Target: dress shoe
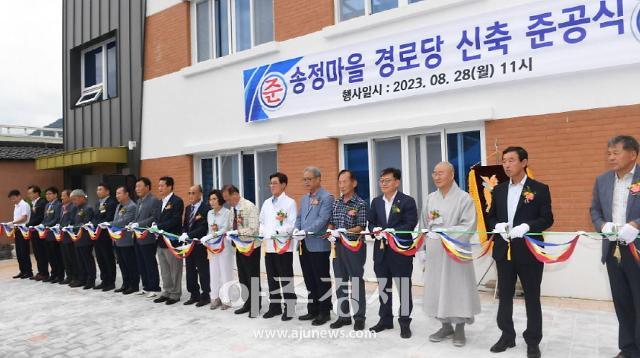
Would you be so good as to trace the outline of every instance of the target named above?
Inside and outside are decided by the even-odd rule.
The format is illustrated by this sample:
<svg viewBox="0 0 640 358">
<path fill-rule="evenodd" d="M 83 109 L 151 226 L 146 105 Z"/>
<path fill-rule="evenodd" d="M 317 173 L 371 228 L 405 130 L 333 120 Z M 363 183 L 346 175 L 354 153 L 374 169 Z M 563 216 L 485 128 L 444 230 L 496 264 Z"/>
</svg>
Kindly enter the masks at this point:
<svg viewBox="0 0 640 358">
<path fill-rule="evenodd" d="M 317 316 L 317 314 L 311 313 L 307 313 L 307 314 L 300 316 L 298 319 L 303 321 L 308 320 L 314 320 Z"/>
<path fill-rule="evenodd" d="M 62 282 L 62 279 L 57 277 L 54 277 L 48 282 L 52 284 L 59 283 L 61 280 Z"/>
<path fill-rule="evenodd" d="M 331 323 L 329 327 L 332 329 L 338 329 L 344 326 L 351 325 L 352 323 L 351 319 L 350 318 L 346 318 L 340 317 L 335 321 L 332 323 Z"/>
<path fill-rule="evenodd" d="M 102 289 L 103 292 L 107 292 L 115 289 L 115 285 L 114 284 L 110 284 L 108 285 L 104 285 Z"/>
<path fill-rule="evenodd" d="M 23 277 L 21 276 L 25 275 L 21 272 L 19 272 L 19 273 L 11 277 L 14 279 L 18 279 Z"/>
<path fill-rule="evenodd" d="M 59 284 L 64 285 L 68 285 L 73 281 L 69 278 L 64 279 L 63 281 L 59 282 Z"/>
<path fill-rule="evenodd" d="M 615 357 L 612 358 L 628 358 L 623 352 L 619 352 Z"/>
<path fill-rule="evenodd" d="M 148 299 L 149 297 L 149 299 L 158 297 L 158 294 L 155 292 L 148 292 L 146 296 Z"/>
<path fill-rule="evenodd" d="M 389 324 L 385 324 L 381 322 L 378 322 L 377 324 L 369 328 L 369 330 L 374 332 L 378 333 L 387 329 L 393 329 L 393 323 Z"/>
<path fill-rule="evenodd" d="M 125 291 L 129 288 L 122 286 L 119 288 L 114 290 L 115 293 L 120 293 Z"/>
<path fill-rule="evenodd" d="M 197 303 L 199 300 L 195 298 L 190 298 L 190 299 L 184 302 L 183 305 L 191 305 Z"/>
<path fill-rule="evenodd" d="M 94 287 L 94 289 L 99 290 L 103 289 L 105 286 L 105 285 L 102 281 L 101 283 Z"/>
<path fill-rule="evenodd" d="M 169 298 L 164 296 L 161 296 L 153 300 L 154 303 L 161 303 L 165 302 L 169 300 Z"/>
<path fill-rule="evenodd" d="M 44 284 L 45 283 L 49 282 L 54 278 L 50 276 L 49 276 L 47 276 L 45 277 L 41 280 Z"/>
<path fill-rule="evenodd" d="M 79 281 L 74 281 L 70 282 L 69 286 L 73 288 L 81 287 L 84 286 L 84 283 Z"/>
<path fill-rule="evenodd" d="M 354 324 L 354 330 L 356 331 L 360 331 L 364 330 L 364 325 L 365 327 L 364 320 L 356 320 Z"/>
<path fill-rule="evenodd" d="M 515 347 L 515 340 L 511 340 L 506 338 L 501 337 L 490 349 L 491 352 L 496 353 L 503 352 L 507 350 L 508 348 L 512 348 Z"/>
<path fill-rule="evenodd" d="M 412 336 L 412 332 L 409 326 L 410 325 L 402 325 L 400 326 L 401 332 L 400 334 L 401 338 L 406 339 L 410 338 Z"/>
<path fill-rule="evenodd" d="M 288 321 L 293 319 L 293 317 L 288 315 L 286 311 L 286 310 L 282 313 L 281 318 L 281 320 L 284 321 Z"/>
<path fill-rule="evenodd" d="M 323 313 L 325 314 L 320 314 L 312 321 L 312 325 L 315 326 L 319 326 L 323 325 L 329 321 L 330 321 L 330 314 L 328 313 Z"/>
<path fill-rule="evenodd" d="M 535 344 L 532 344 L 527 346 L 527 358 L 540 358 L 541 356 L 541 352 L 539 348 L 539 345 Z"/>
<path fill-rule="evenodd" d="M 33 277 L 33 280 L 37 281 L 41 281 L 47 278 L 48 278 L 48 276 L 38 273 L 37 275 Z"/>
<path fill-rule="evenodd" d="M 95 288 L 95 283 L 93 282 L 89 282 L 85 284 L 83 288 L 84 290 L 93 289 Z"/>
<path fill-rule="evenodd" d="M 122 292 L 125 295 L 130 295 L 130 294 L 138 292 L 140 290 L 137 288 L 129 288 Z"/>
<path fill-rule="evenodd" d="M 211 302 L 210 298 L 202 298 L 197 302 L 195 306 L 198 307 L 206 306 L 207 305 L 211 303 Z"/>
<path fill-rule="evenodd" d="M 247 307 L 244 306 L 234 311 L 235 314 L 242 314 L 247 313 L 251 310 L 250 309 L 247 305 Z"/>
<path fill-rule="evenodd" d="M 33 276 L 33 274 L 31 273 L 26 273 L 24 274 L 19 278 L 23 279 L 27 279 L 27 278 L 31 279 Z"/>
<path fill-rule="evenodd" d="M 280 310 L 275 310 L 269 309 L 264 315 L 263 313 L 263 318 L 267 319 L 272 318 L 274 317 L 282 314 L 282 311 Z"/>
<path fill-rule="evenodd" d="M 172 305 L 180 301 L 178 300 L 180 299 L 167 299 L 165 303 L 167 305 Z"/>
<path fill-rule="evenodd" d="M 440 329 L 436 332 L 433 334 L 429 336 L 429 341 L 432 342 L 440 342 L 450 337 L 454 334 L 454 331 L 452 325 L 448 323 L 444 323 Z"/>
</svg>

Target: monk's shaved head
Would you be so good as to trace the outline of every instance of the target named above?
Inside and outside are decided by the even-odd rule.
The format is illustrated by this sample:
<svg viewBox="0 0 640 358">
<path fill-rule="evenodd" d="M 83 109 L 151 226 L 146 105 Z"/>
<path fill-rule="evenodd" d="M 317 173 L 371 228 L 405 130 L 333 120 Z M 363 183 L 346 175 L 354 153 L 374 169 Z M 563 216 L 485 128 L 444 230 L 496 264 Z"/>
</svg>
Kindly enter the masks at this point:
<svg viewBox="0 0 640 358">
<path fill-rule="evenodd" d="M 454 176 L 455 171 L 454 167 L 451 163 L 447 162 L 439 162 L 434 168 L 432 175 L 434 183 L 438 189 L 444 189 L 446 192 L 450 188 L 454 181 Z"/>
</svg>

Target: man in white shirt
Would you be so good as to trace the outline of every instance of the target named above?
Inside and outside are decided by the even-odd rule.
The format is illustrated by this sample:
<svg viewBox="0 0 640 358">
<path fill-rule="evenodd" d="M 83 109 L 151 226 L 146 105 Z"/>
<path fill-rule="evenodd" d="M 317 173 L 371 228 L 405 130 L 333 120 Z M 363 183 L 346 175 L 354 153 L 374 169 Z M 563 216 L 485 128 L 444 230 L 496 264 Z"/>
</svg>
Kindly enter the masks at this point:
<svg viewBox="0 0 640 358">
<path fill-rule="evenodd" d="M 15 233 L 15 243 L 17 260 L 19 265 L 19 273 L 12 278 L 16 279 L 20 278 L 23 279 L 33 277 L 32 266 L 31 266 L 29 242 L 24 239 L 20 230 L 16 228 Z M 29 205 L 22 199 L 20 191 L 16 189 L 9 191 L 8 197 L 14 206 L 13 220 L 10 224 L 17 225 L 24 225 L 29 221 L 31 212 Z"/>
<path fill-rule="evenodd" d="M 265 261 L 270 302 L 268 311 L 264 314 L 262 318 L 271 318 L 281 314 L 281 320 L 286 321 L 291 319 L 295 311 L 296 297 L 293 282 L 293 254 L 295 241 L 289 236 L 294 229 L 297 212 L 296 202 L 284 193 L 289 179 L 285 174 L 277 172 L 270 176 L 270 189 L 273 196 L 263 202 L 260 214 L 260 226 L 259 235 L 264 238 L 264 242 L 266 252 Z M 284 313 L 281 305 L 283 296 L 285 305 Z M 286 252 L 277 252 L 281 250 Z M 287 244 L 288 248 L 284 249 Z"/>
</svg>

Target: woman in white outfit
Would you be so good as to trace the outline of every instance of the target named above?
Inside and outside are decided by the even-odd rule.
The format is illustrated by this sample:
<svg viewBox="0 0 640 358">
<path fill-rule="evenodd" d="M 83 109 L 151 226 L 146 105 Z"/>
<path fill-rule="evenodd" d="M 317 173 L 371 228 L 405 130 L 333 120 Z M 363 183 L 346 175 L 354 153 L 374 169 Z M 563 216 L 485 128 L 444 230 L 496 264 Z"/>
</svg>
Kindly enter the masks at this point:
<svg viewBox="0 0 640 358">
<path fill-rule="evenodd" d="M 213 310 L 219 308 L 223 310 L 230 308 L 229 299 L 226 291 L 229 287 L 228 283 L 233 281 L 233 266 L 234 248 L 226 241 L 224 250 L 218 254 L 208 253 L 209 259 L 211 283 L 211 290 L 210 294 L 212 303 L 210 308 Z M 209 204 L 212 209 L 208 213 L 208 233 L 214 237 L 218 234 L 229 230 L 228 225 L 229 221 L 230 209 L 223 207 L 224 201 L 220 190 L 213 190 L 209 195 Z"/>
</svg>

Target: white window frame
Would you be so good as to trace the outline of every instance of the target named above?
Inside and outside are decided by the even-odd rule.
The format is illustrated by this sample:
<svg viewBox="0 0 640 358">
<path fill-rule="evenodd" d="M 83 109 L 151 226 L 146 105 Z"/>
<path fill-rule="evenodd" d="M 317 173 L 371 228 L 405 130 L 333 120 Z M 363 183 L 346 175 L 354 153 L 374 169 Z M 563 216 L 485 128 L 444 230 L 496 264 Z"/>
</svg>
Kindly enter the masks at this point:
<svg viewBox="0 0 640 358">
<path fill-rule="evenodd" d="M 210 153 L 194 156 L 194 177 L 196 184 L 202 185 L 203 180 L 201 166 L 201 160 L 206 159 L 212 159 L 213 183 L 214 188 L 222 189 L 222 186 L 229 183 L 223 183 L 220 173 L 219 162 L 219 157 L 236 155 L 238 159 L 239 180 L 238 187 L 241 195 L 244 196 L 244 189 L 243 155 L 253 155 L 254 157 L 253 167 L 256 178 L 254 185 L 255 201 L 259 201 L 261 190 L 268 190 L 268 188 L 260 188 L 260 178 L 258 178 L 258 153 L 265 152 L 277 152 L 277 146 L 263 146 L 255 148 L 238 150 L 233 150 Z M 262 203 L 255 202 L 256 206 L 260 207 Z"/>
<path fill-rule="evenodd" d="M 246 51 L 256 46 L 254 2 L 259 0 L 250 0 L 250 26 L 251 44 L 249 48 L 241 51 L 236 50 L 237 21 L 235 21 L 236 9 L 236 0 L 228 0 L 229 4 L 227 16 L 227 25 L 229 40 L 229 54 L 218 57 L 216 53 L 216 35 L 215 31 L 216 25 L 216 20 L 214 14 L 214 0 L 191 0 L 191 6 L 190 10 L 191 18 L 192 65 L 209 60 L 233 55 L 233 54 Z M 209 2 L 209 24 L 210 50 L 211 54 L 210 58 L 206 60 L 198 61 L 197 36 L 197 26 L 196 5 L 203 2 Z M 275 41 L 275 17 L 272 11 L 273 35 L 273 39 L 267 43 Z M 271 8 L 274 9 L 274 3 Z"/>
<path fill-rule="evenodd" d="M 410 159 L 409 152 L 409 137 L 440 133 L 441 139 L 441 160 L 445 161 L 448 157 L 447 146 L 447 134 L 474 131 L 480 131 L 481 164 L 486 166 L 486 148 L 485 129 L 483 121 L 476 124 L 451 124 L 443 126 L 414 129 L 410 131 L 399 131 L 389 132 L 381 134 L 339 138 L 339 161 L 340 169 L 345 168 L 345 160 L 344 145 L 349 144 L 366 142 L 368 146 L 369 186 L 369 194 L 371 199 L 377 196 L 377 192 L 378 178 L 379 174 L 376 170 L 374 160 L 375 156 L 374 141 L 377 140 L 400 137 L 401 141 L 401 162 L 402 180 L 403 192 L 408 195 L 416 195 L 416 193 L 412 193 L 411 182 L 411 177 L 409 174 Z M 423 153 L 426 159 L 426 147 Z"/>
<path fill-rule="evenodd" d="M 77 106 L 101 100 L 109 99 L 107 91 L 108 87 L 107 64 L 108 61 L 107 56 L 107 47 L 111 42 L 116 42 L 116 54 L 117 52 L 117 45 L 116 38 L 114 37 L 82 50 L 80 55 L 81 69 L 81 93 L 76 105 Z M 102 62 L 102 82 L 89 87 L 85 87 L 85 54 L 98 48 L 102 48 L 101 56 Z M 101 91 L 101 95 L 82 100 L 84 96 Z M 117 57 L 116 59 L 116 67 L 117 65 Z"/>
<path fill-rule="evenodd" d="M 347 20 L 341 20 L 341 8 L 340 4 L 341 0 L 334 0 L 335 18 L 335 22 L 336 24 L 344 21 L 348 21 L 354 19 L 354 18 Z M 372 11 L 373 7 L 372 4 L 373 0 L 361 0 L 364 1 L 364 15 L 356 17 L 355 18 L 373 15 Z M 395 9 L 411 5 L 414 5 L 410 3 L 409 4 L 409 0 L 398 0 L 398 7 Z M 393 10 L 392 8 L 388 10 Z"/>
</svg>

